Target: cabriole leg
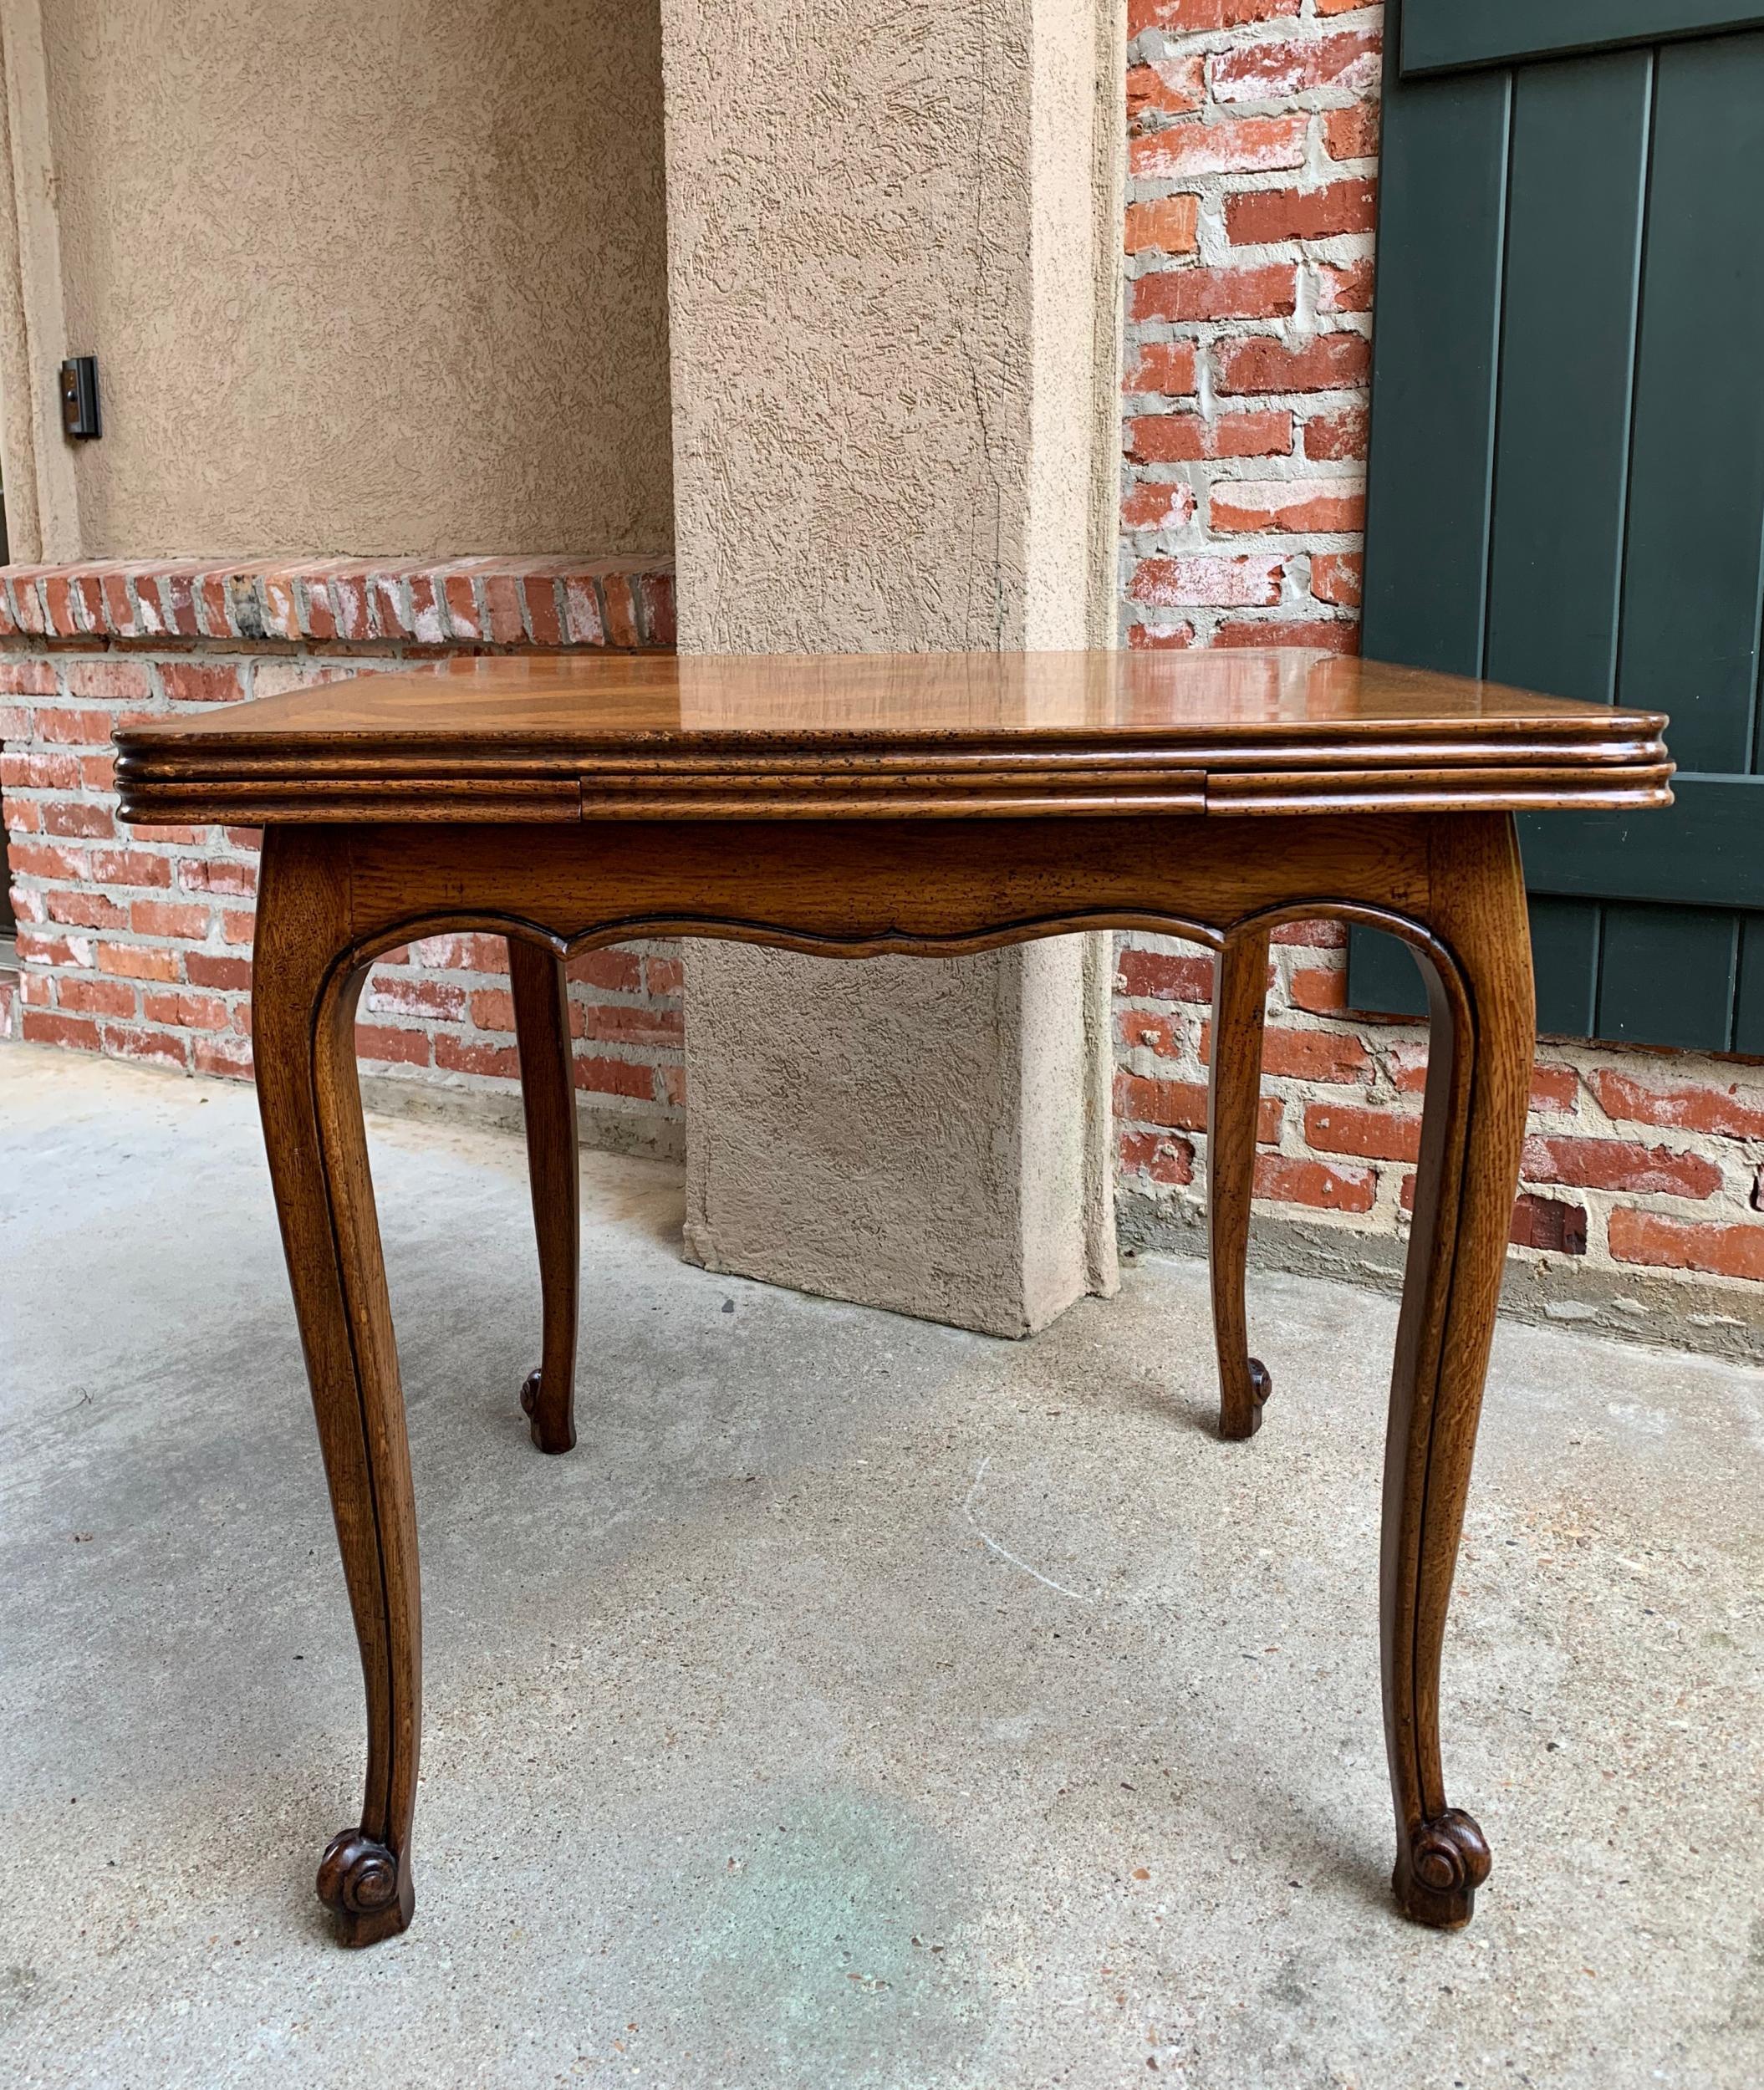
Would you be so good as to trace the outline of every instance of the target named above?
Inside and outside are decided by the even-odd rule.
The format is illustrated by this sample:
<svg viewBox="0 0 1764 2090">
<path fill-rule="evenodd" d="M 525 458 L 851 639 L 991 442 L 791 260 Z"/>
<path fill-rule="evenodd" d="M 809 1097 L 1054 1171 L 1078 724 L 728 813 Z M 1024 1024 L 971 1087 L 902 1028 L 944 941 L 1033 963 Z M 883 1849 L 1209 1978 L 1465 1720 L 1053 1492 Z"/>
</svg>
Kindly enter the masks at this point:
<svg viewBox="0 0 1764 2090">
<path fill-rule="evenodd" d="M 1209 1086 L 1207 1175 L 1210 1273 L 1221 1394 L 1221 1435 L 1229 1440 L 1245 1440 L 1258 1431 L 1272 1382 L 1264 1365 L 1247 1353 L 1246 1277 L 1258 1121 L 1269 937 L 1266 931 L 1250 930 L 1231 936 L 1216 961 Z"/>
<path fill-rule="evenodd" d="M 1437 823 L 1433 849 L 1431 929 L 1456 963 L 1456 976 L 1428 965 L 1432 1032 L 1420 1160 L 1392 1390 L 1386 1462 L 1381 1588 L 1383 1670 L 1387 1745 L 1399 1838 L 1393 1889 L 1405 1912 L 1420 1923 L 1453 1929 L 1470 1920 L 1476 1891 L 1490 1873 L 1489 1848 L 1476 1822 L 1446 1801 L 1439 1730 L 1441 1652 L 1518 1175 L 1535 1042 L 1528 925 L 1517 843 L 1511 818 L 1459 816 Z"/>
<path fill-rule="evenodd" d="M 511 938 L 509 950 L 533 1203 L 539 1252 L 543 1326 L 541 1366 L 528 1377 L 520 1396 L 535 1446 L 546 1453 L 566 1453 L 575 1443 L 574 1408 L 579 1294 L 579 1175 L 569 1019 L 564 962 L 547 946 Z"/>
<path fill-rule="evenodd" d="M 361 1657 L 368 1710 L 368 1764 L 360 1821 L 331 1840 L 319 1872 L 318 1889 L 351 1944 L 365 1944 L 405 1929 L 415 1907 L 410 1847 L 421 1723 L 421 1608 L 415 1515 L 402 1396 L 369 1170 L 354 1053 L 354 1017 L 364 971 L 349 963 L 349 900 L 339 845 L 306 831 L 270 828 L 266 839 L 253 970 L 253 1016 L 260 1111 L 329 1487 Z"/>
</svg>

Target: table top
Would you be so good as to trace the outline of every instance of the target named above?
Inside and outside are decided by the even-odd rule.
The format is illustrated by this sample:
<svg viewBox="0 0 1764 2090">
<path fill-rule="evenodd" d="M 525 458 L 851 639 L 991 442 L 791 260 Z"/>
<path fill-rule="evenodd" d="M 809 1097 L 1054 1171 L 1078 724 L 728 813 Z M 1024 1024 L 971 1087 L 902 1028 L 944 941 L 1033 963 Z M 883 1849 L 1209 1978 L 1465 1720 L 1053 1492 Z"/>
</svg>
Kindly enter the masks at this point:
<svg viewBox="0 0 1764 2090">
<path fill-rule="evenodd" d="M 123 818 L 132 821 L 233 823 L 930 817 L 1642 807 L 1670 803 L 1662 715 L 1568 701 L 1486 683 L 1298 649 L 1263 650 L 921 655 L 484 656 L 319 682 L 253 702 L 135 723 L 117 733 Z"/>
</svg>

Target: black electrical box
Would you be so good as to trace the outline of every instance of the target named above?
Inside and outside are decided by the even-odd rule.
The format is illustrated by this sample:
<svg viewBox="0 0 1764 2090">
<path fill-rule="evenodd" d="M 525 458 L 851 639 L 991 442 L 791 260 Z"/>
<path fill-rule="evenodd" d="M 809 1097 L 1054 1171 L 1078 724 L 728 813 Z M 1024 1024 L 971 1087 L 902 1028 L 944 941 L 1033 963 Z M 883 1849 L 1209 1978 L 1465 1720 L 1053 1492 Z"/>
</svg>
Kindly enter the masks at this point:
<svg viewBox="0 0 1764 2090">
<path fill-rule="evenodd" d="M 101 433 L 98 390 L 97 360 L 94 355 L 70 358 L 60 364 L 59 385 L 63 430 L 70 439 L 97 439 Z"/>
</svg>

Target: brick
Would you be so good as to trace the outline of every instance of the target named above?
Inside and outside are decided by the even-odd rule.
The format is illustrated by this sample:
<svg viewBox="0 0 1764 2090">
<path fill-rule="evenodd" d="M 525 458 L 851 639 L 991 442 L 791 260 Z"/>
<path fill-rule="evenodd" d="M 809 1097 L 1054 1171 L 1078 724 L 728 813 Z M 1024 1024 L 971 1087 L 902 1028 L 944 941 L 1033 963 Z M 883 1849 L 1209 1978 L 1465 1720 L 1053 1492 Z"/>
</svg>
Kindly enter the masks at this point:
<svg viewBox="0 0 1764 2090">
<path fill-rule="evenodd" d="M 619 946 L 607 946 L 578 955 L 568 961 L 566 970 L 568 980 L 609 991 L 635 993 L 641 991 L 643 983 L 642 961 L 637 953 Z"/>
<path fill-rule="evenodd" d="M 1133 621 L 1128 627 L 1127 643 L 1131 650 L 1185 650 L 1196 645 L 1198 633 L 1190 621 L 1163 619 Z"/>
<path fill-rule="evenodd" d="M 1374 90 L 1379 84 L 1381 36 L 1376 29 L 1367 28 L 1285 39 L 1261 39 L 1214 54 L 1207 62 L 1207 84 L 1213 100 L 1222 104 L 1284 100 L 1326 87 L 1363 94 Z"/>
<path fill-rule="evenodd" d="M 254 913 L 250 910 L 222 910 L 219 917 L 220 931 L 223 943 L 237 946 L 252 944 L 254 934 Z"/>
<path fill-rule="evenodd" d="M 1212 644 L 1220 649 L 1300 648 L 1350 655 L 1359 651 L 1359 636 L 1356 622 L 1318 622 L 1278 620 L 1223 622 L 1214 633 Z"/>
<path fill-rule="evenodd" d="M 1369 312 L 1373 308 L 1375 276 L 1374 264 L 1369 259 L 1339 264 L 1323 264 L 1317 271 L 1317 310 L 1323 314 Z"/>
<path fill-rule="evenodd" d="M 1303 424 L 1303 441 L 1305 456 L 1314 461 L 1362 461 L 1367 455 L 1369 416 L 1366 407 L 1357 405 L 1308 416 Z"/>
<path fill-rule="evenodd" d="M 1143 1175 L 1155 1183 L 1177 1188 L 1190 1184 L 1194 1179 L 1194 1148 L 1185 1139 L 1138 1129 L 1124 1134 L 1119 1143 L 1119 1161 L 1123 1171 Z"/>
<path fill-rule="evenodd" d="M 1195 33 L 1298 15 L 1301 0 L 1129 0 L 1128 34 L 1130 40 L 1148 28 L 1166 29 L 1179 33 Z"/>
<path fill-rule="evenodd" d="M 251 986 L 252 970 L 250 960 L 201 951 L 192 951 L 185 954 L 184 965 L 185 976 L 193 986 L 228 991 L 247 989 Z"/>
<path fill-rule="evenodd" d="M 1131 418 L 1126 424 L 1127 455 L 1140 462 L 1199 461 L 1215 459 L 1290 454 L 1293 443 L 1293 421 L 1287 410 L 1252 410 L 1219 414 L 1210 420 L 1196 414 L 1165 414 Z"/>
<path fill-rule="evenodd" d="M 15 946 L 18 957 L 25 963 L 63 968 L 88 969 L 93 965 L 97 949 L 89 937 L 48 935 L 20 923 L 16 930 Z"/>
<path fill-rule="evenodd" d="M 187 1068 L 189 1062 L 189 1042 L 174 1032 L 106 1025 L 104 1033 L 105 1049 L 112 1054 L 182 1070 Z"/>
<path fill-rule="evenodd" d="M 90 856 L 85 852 L 41 843 L 23 843 L 14 840 L 8 851 L 13 874 L 48 879 L 86 880 L 91 876 Z"/>
<path fill-rule="evenodd" d="M 42 832 L 64 838 L 89 839 L 110 839 L 116 834 L 116 823 L 109 805 L 94 805 L 77 800 L 47 801 L 42 807 Z"/>
<path fill-rule="evenodd" d="M 1128 589 L 1131 600 L 1158 607 L 1221 607 L 1272 606 L 1280 601 L 1284 565 L 1281 558 L 1267 557 L 1227 557 L 1201 554 L 1175 557 L 1155 557 L 1139 562 Z"/>
<path fill-rule="evenodd" d="M 1323 149 L 1331 159 L 1378 159 L 1378 135 L 1381 112 L 1376 100 L 1366 100 L 1350 109 L 1326 109 L 1323 112 Z"/>
<path fill-rule="evenodd" d="M 1598 1103 L 1611 1118 L 1738 1138 L 1764 1138 L 1764 1095 L 1741 1091 L 1736 1085 L 1681 1083 L 1661 1088 L 1644 1084 L 1611 1069 L 1597 1069 L 1590 1075 L 1590 1085 Z"/>
<path fill-rule="evenodd" d="M 73 655 L 67 658 L 62 670 L 65 690 L 69 697 L 104 702 L 143 703 L 151 701 L 153 691 L 149 671 L 144 663 L 107 655 Z"/>
<path fill-rule="evenodd" d="M 1180 482 L 1145 482 L 1130 485 L 1124 494 L 1122 504 L 1122 525 L 1128 529 L 1168 529 L 1180 528 L 1191 520 L 1196 511 L 1196 497 L 1191 487 Z"/>
<path fill-rule="evenodd" d="M 1127 113 L 1129 123 L 1138 129 L 1150 118 L 1174 116 L 1194 112 L 1202 108 L 1206 97 L 1204 60 L 1199 54 L 1156 59 L 1129 66 L 1125 83 Z"/>
<path fill-rule="evenodd" d="M 684 1037 L 684 1016 L 679 1010 L 660 1010 L 639 1006 L 601 1003 L 589 1006 L 585 1012 L 585 1035 L 595 1042 L 650 1047 L 677 1046 Z"/>
<path fill-rule="evenodd" d="M 58 691 L 58 681 L 54 663 L 38 655 L 8 655 L 0 659 L 0 694 L 10 696 L 54 696 Z"/>
<path fill-rule="evenodd" d="M 504 989 L 480 989 L 472 991 L 469 1000 L 470 1018 L 474 1026 L 485 1032 L 512 1034 L 516 1027 L 512 992 Z"/>
<path fill-rule="evenodd" d="M 1129 311 L 1134 320 L 1180 323 L 1231 319 L 1263 319 L 1291 317 L 1297 307 L 1298 271 L 1292 262 L 1251 268 L 1196 267 L 1157 271 L 1140 277 L 1131 286 Z"/>
<path fill-rule="evenodd" d="M 557 580 L 550 577 L 533 576 L 523 582 L 523 593 L 527 626 L 533 645 L 543 647 L 556 647 L 563 642 L 563 626 Z"/>
<path fill-rule="evenodd" d="M 654 1071 L 649 1066 L 608 1058 L 578 1056 L 574 1063 L 574 1083 L 578 1088 L 651 1101 L 655 1094 Z"/>
<path fill-rule="evenodd" d="M 78 790 L 82 785 L 78 757 L 70 752 L 8 752 L 0 755 L 0 784 L 9 792 L 24 789 Z"/>
<path fill-rule="evenodd" d="M 1287 189 L 1242 191 L 1226 197 L 1226 225 L 1228 241 L 1236 246 L 1267 244 L 1373 232 L 1376 221 L 1376 182 L 1369 178 L 1350 178 L 1312 190 Z"/>
<path fill-rule="evenodd" d="M 1531 1090 L 1531 1108 L 1536 1111 L 1562 1113 L 1575 1109 L 1578 1099 L 1579 1078 L 1573 1067 L 1563 1064 L 1539 1063 L 1534 1067 Z"/>
<path fill-rule="evenodd" d="M 1198 197 L 1184 194 L 1129 205 L 1125 214 L 1124 237 L 1125 251 L 1132 255 L 1155 251 L 1167 254 L 1191 254 L 1196 251 Z"/>
<path fill-rule="evenodd" d="M 504 939 L 484 934 L 451 934 L 422 939 L 410 947 L 415 961 L 432 970 L 473 971 L 506 974 L 507 968 L 507 947 Z"/>
<path fill-rule="evenodd" d="M 1115 1030 L 1119 1043 L 1126 1050 L 1146 1049 L 1159 1058 L 1175 1059 L 1180 1056 L 1186 1030 L 1181 1020 L 1163 1013 L 1137 1009 L 1116 1007 Z"/>
<path fill-rule="evenodd" d="M 514 576 L 505 572 L 485 573 L 482 584 L 487 637 L 497 645 L 520 645 L 525 637 L 519 583 Z"/>
<path fill-rule="evenodd" d="M 564 629 L 568 642 L 573 645 L 598 646 L 606 644 L 606 630 L 598 594 L 592 576 L 577 573 L 564 576 L 562 584 Z"/>
<path fill-rule="evenodd" d="M 1308 116 L 1298 115 L 1252 117 L 1211 121 L 1194 118 L 1131 139 L 1129 148 L 1129 171 L 1134 180 L 1155 180 L 1217 174 L 1296 170 L 1303 164 L 1309 127 Z"/>
<path fill-rule="evenodd" d="M 1114 1084 L 1116 1114 L 1124 1121 L 1155 1125 L 1185 1131 L 1205 1131 L 1206 1121 L 1208 1088 L 1203 1083 L 1140 1076 L 1118 1069 Z M 1257 1138 L 1264 1144 L 1278 1140 L 1284 1109 L 1280 1099 L 1263 1096 L 1259 1105 Z"/>
<path fill-rule="evenodd" d="M 101 1049 L 101 1036 L 97 1024 L 90 1020 L 27 1007 L 19 1012 L 19 1033 L 24 1041 L 96 1053 Z"/>
<path fill-rule="evenodd" d="M 99 946 L 98 959 L 100 970 L 116 977 L 171 983 L 178 977 L 178 953 L 165 947 L 105 943 Z"/>
<path fill-rule="evenodd" d="M 649 644 L 656 648 L 671 650 L 677 646 L 677 606 L 676 581 L 672 572 L 650 572 L 643 577 L 641 592 L 644 620 Z"/>
<path fill-rule="evenodd" d="M 124 848 L 111 849 L 94 849 L 91 854 L 92 875 L 98 883 L 150 890 L 169 889 L 171 879 L 171 860 L 146 849 Z"/>
<path fill-rule="evenodd" d="M 430 1064 L 430 1036 L 423 1030 L 358 1022 L 354 1029 L 358 1058 L 377 1063 L 420 1065 Z"/>
<path fill-rule="evenodd" d="M 174 703 L 214 704 L 237 702 L 245 696 L 242 671 L 238 666 L 205 661 L 177 661 L 163 663 L 160 670 L 166 699 Z"/>
<path fill-rule="evenodd" d="M 141 996 L 141 1015 L 150 1022 L 207 1032 L 225 1032 L 230 1026 L 231 1012 L 227 1002 L 213 997 L 180 991 L 160 991 L 147 989 Z"/>
<path fill-rule="evenodd" d="M 636 597 L 630 573 L 622 570 L 602 570 L 599 575 L 604 628 L 609 644 L 619 648 L 635 648 L 642 643 Z"/>
<path fill-rule="evenodd" d="M 1116 980 L 1116 990 L 1125 997 L 1139 999 L 1211 1002 L 1214 986 L 1214 961 L 1211 956 L 1169 953 L 1128 946 L 1119 952 Z"/>
<path fill-rule="evenodd" d="M 1694 1271 L 1757 1282 L 1764 1279 L 1764 1226 L 1687 1222 L 1620 1206 L 1609 1215 L 1608 1241 L 1614 1259 L 1633 1265 Z"/>
<path fill-rule="evenodd" d="M 62 1009 L 98 1017 L 135 1017 L 139 998 L 137 988 L 121 981 L 102 977 L 61 976 L 57 984 L 58 998 Z"/>
<path fill-rule="evenodd" d="M 1369 344 L 1364 337 L 1349 331 L 1320 334 L 1292 347 L 1278 338 L 1258 336 L 1220 344 L 1216 352 L 1216 370 L 1219 391 L 1229 395 L 1304 393 L 1364 386 L 1369 374 Z"/>
<path fill-rule="evenodd" d="M 49 919 L 65 925 L 95 929 L 126 928 L 129 920 L 129 910 L 123 905 L 89 890 L 51 890 L 45 895 L 46 912 Z"/>
<path fill-rule="evenodd" d="M 1583 1256 L 1588 1251 L 1588 1215 L 1583 1209 L 1561 1200 L 1543 1199 L 1527 1193 L 1516 1200 L 1509 1239 L 1513 1245 L 1568 1256 Z"/>
<path fill-rule="evenodd" d="M 482 624 L 472 575 L 467 572 L 452 569 L 431 576 L 431 583 L 436 585 L 438 599 L 445 612 L 448 634 L 456 640 L 475 640 L 482 636 Z"/>
<path fill-rule="evenodd" d="M 1325 1152 L 1347 1154 L 1369 1159 L 1415 1162 L 1419 1157 L 1421 1124 L 1419 1116 L 1346 1104 L 1308 1103 L 1303 1117 L 1307 1144 Z"/>
<path fill-rule="evenodd" d="M 1317 1015 L 1339 1015 L 1346 1007 L 1347 971 L 1344 964 L 1318 967 L 1295 967 L 1288 977 L 1287 997 L 1291 1005 Z"/>
<path fill-rule="evenodd" d="M 1313 919 L 1286 922 L 1272 931 L 1271 942 L 1276 946 L 1287 946 L 1316 949 L 1343 949 L 1348 942 L 1347 925 L 1338 920 Z"/>
<path fill-rule="evenodd" d="M 37 736 L 42 742 L 83 747 L 98 747 L 108 745 L 111 737 L 112 714 L 107 711 L 96 711 L 64 707 L 54 708 L 40 707 L 37 716 Z"/>
<path fill-rule="evenodd" d="M 1699 1199 L 1706 1198 L 1720 1189 L 1723 1177 L 1719 1165 L 1704 1156 L 1625 1140 L 1569 1136 L 1534 1135 L 1525 1141 L 1522 1172 L 1526 1180 L 1637 1194 L 1655 1193 Z"/>
<path fill-rule="evenodd" d="M 1342 1084 L 1362 1082 L 1373 1072 L 1370 1057 L 1358 1039 L 1338 1032 L 1302 1030 L 1272 1025 L 1264 1031 L 1262 1065 L 1265 1074 L 1316 1083 Z M 1211 1064 L 1211 1022 L 1202 1028 L 1201 1055 L 1203 1064 Z"/>
<path fill-rule="evenodd" d="M 1272 532 L 1354 533 L 1364 528 L 1365 504 L 1364 487 L 1358 482 L 1216 480 L 1211 491 L 1210 520 L 1214 531 L 1229 534 Z"/>
<path fill-rule="evenodd" d="M 1355 1213 L 1369 1211 L 1375 1199 L 1376 1177 L 1374 1170 L 1336 1169 L 1309 1159 L 1265 1153 L 1257 1155 L 1254 1173 L 1254 1195 L 1272 1201 L 1297 1204 L 1317 1209 Z"/>
<path fill-rule="evenodd" d="M 646 991 L 653 996 L 678 995 L 685 985 L 683 963 L 678 958 L 649 956 L 643 961 L 644 982 Z"/>
<path fill-rule="evenodd" d="M 1196 392 L 1196 344 L 1187 341 L 1140 343 L 1124 378 L 1123 391 L 1130 395 L 1157 395 L 1184 397 Z"/>
<path fill-rule="evenodd" d="M 1313 553 L 1311 561 L 1311 593 L 1315 599 L 1345 607 L 1358 608 L 1362 604 L 1364 559 L 1360 553 Z"/>
<path fill-rule="evenodd" d="M 420 645 L 441 645 L 447 640 L 446 617 L 434 581 L 429 573 L 411 573 L 406 583 L 410 614 L 411 635 Z"/>
<path fill-rule="evenodd" d="M 257 871 L 254 864 L 225 859 L 185 859 L 179 862 L 178 883 L 184 890 L 237 897 L 253 896 L 257 889 Z"/>
<path fill-rule="evenodd" d="M 249 1041 L 229 1037 L 196 1039 L 192 1054 L 194 1070 L 200 1074 L 234 1078 L 250 1078 L 253 1072 L 252 1052 Z"/>
<path fill-rule="evenodd" d="M 448 1071 L 482 1077 L 513 1079 L 519 1075 L 518 1050 L 514 1045 L 500 1046 L 481 1041 L 463 1040 L 443 1032 L 435 1038 L 435 1065 Z"/>
<path fill-rule="evenodd" d="M 464 1021 L 468 1004 L 467 991 L 458 984 L 422 976 L 411 977 L 376 973 L 370 983 L 366 998 L 368 1008 L 375 1014 L 395 1014 L 456 1022 Z"/>
</svg>

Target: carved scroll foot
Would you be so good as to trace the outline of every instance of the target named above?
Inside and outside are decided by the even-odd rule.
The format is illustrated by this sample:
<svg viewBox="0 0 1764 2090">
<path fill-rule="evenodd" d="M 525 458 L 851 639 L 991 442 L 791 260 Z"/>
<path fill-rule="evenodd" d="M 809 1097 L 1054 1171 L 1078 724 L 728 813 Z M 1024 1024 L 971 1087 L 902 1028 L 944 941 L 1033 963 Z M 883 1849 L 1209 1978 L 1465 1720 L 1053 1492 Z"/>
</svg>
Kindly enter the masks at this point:
<svg viewBox="0 0 1764 2090">
<path fill-rule="evenodd" d="M 1437 1929 L 1460 1929 L 1471 1919 L 1476 1889 L 1486 1882 L 1492 1865 L 1489 1847 L 1477 1822 L 1462 1810 L 1450 1809 L 1433 1820 L 1421 1823 L 1399 1848 L 1392 1886 L 1399 1906 L 1412 1920 Z"/>
<path fill-rule="evenodd" d="M 1249 1356 L 1247 1363 L 1247 1397 L 1230 1398 L 1238 1389 L 1227 1386 L 1227 1398 L 1221 1404 L 1220 1435 L 1226 1441 L 1243 1441 L 1253 1437 L 1262 1426 L 1263 1409 L 1272 1390 L 1272 1375 L 1260 1359 Z"/>
<path fill-rule="evenodd" d="M 340 1831 L 327 1847 L 319 1870 L 317 1885 L 319 1899 L 341 1919 L 344 1943 L 364 1945 L 405 1930 L 414 1914 L 414 1884 L 410 1865 L 356 1827 Z"/>
<path fill-rule="evenodd" d="M 542 1367 L 529 1373 L 519 1394 L 521 1408 L 529 1419 L 529 1434 L 533 1445 L 542 1452 L 553 1455 L 567 1453 L 575 1446 L 576 1438 L 572 1412 L 567 1407 L 560 1416 L 550 1412 L 542 1399 L 543 1375 Z"/>
</svg>

